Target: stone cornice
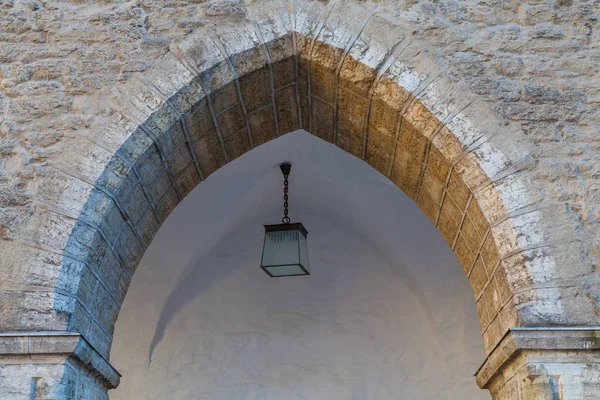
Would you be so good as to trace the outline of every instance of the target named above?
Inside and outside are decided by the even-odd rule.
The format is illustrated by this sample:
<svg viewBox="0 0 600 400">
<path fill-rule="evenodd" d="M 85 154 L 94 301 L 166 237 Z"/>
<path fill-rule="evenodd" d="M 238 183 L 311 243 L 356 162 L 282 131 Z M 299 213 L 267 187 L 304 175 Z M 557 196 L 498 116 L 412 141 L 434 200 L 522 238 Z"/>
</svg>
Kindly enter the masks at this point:
<svg viewBox="0 0 600 400">
<path fill-rule="evenodd" d="M 600 361 L 600 326 L 593 326 L 589 327 L 555 327 L 511 328 L 502 339 L 475 374 L 477 385 L 482 388 L 486 388 L 494 376 L 501 372 L 506 363 L 524 351 L 554 351 L 561 352 L 570 351 L 589 352 Z"/>
<path fill-rule="evenodd" d="M 73 357 L 85 365 L 88 370 L 102 380 L 103 380 L 108 388 L 116 388 L 119 384 L 121 375 L 116 369 L 93 348 L 81 334 L 75 332 L 55 331 L 44 331 L 40 332 L 0 332 L 0 356 L 12 356 L 27 355 L 31 356 L 40 355 L 63 355 Z"/>
</svg>

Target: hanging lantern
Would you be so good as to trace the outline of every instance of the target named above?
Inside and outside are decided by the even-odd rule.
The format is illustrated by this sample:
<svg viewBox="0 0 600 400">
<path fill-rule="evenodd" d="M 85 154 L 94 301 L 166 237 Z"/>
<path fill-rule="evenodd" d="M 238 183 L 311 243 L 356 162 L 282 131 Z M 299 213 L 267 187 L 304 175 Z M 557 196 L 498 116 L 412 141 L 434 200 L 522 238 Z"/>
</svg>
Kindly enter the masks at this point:
<svg viewBox="0 0 600 400">
<path fill-rule="evenodd" d="M 284 176 L 284 216 L 282 219 L 282 224 L 272 225 L 264 225 L 265 229 L 265 234 L 261 264 L 261 268 L 271 277 L 295 276 L 310 275 L 309 268 L 307 240 L 307 232 L 301 223 L 290 223 L 290 219 L 288 216 L 288 178 L 292 165 L 288 163 L 284 163 L 279 166 Z"/>
</svg>

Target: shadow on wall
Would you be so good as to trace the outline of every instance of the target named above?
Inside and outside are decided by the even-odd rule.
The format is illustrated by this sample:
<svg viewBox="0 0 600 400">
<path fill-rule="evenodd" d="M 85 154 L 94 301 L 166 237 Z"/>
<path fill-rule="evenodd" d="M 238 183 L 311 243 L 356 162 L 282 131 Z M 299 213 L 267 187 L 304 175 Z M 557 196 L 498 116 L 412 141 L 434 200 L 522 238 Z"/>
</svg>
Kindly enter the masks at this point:
<svg viewBox="0 0 600 400">
<path fill-rule="evenodd" d="M 215 257 L 232 250 L 229 246 L 233 243 L 241 247 L 245 245 L 260 250 L 262 242 L 262 224 L 272 223 L 280 218 L 282 197 L 282 177 L 277 165 L 283 161 L 291 161 L 293 165 L 290 181 L 290 213 L 293 221 L 310 213 L 353 234 L 369 246 L 371 250 L 382 258 L 391 270 L 395 272 L 420 306 L 433 343 L 436 347 L 440 346 L 431 310 L 424 292 L 408 267 L 404 263 L 398 250 L 402 250 L 402 238 L 398 236 L 398 227 L 381 225 L 387 218 L 379 210 L 364 205 L 375 201 L 383 205 L 391 200 L 398 201 L 401 194 L 398 188 L 362 161 L 303 131 L 296 131 L 261 146 L 227 165 L 200 184 L 198 189 L 205 193 L 219 194 L 217 199 L 200 199 L 192 192 L 172 215 L 166 224 L 183 223 L 189 216 L 177 212 L 181 209 L 188 209 L 191 202 L 212 204 L 216 200 L 219 208 L 213 214 L 213 221 L 203 221 L 203 231 L 208 226 L 213 228 L 210 235 L 199 243 L 199 247 L 180 274 L 163 307 L 148 352 L 148 361 L 150 365 L 153 353 L 162 339 L 169 324 L 182 309 L 218 281 L 233 273 L 238 266 L 229 266 L 225 268 L 214 268 L 206 264 L 213 263 Z M 256 243 L 245 243 L 234 240 L 239 230 L 247 226 L 259 227 L 253 237 L 258 238 Z M 265 165 L 265 160 L 273 159 L 273 153 L 281 160 L 270 165 Z M 417 219 L 428 221 L 415 206 Z M 320 164 L 315 160 L 329 160 L 330 164 L 316 168 Z M 405 195 L 401 202 L 413 203 Z M 378 181 L 373 181 L 373 175 L 379 175 Z M 256 261 L 260 260 L 260 253 L 256 253 Z M 246 171 L 243 175 L 238 174 L 240 170 Z M 310 228 L 308 226 L 310 251 Z M 334 152 L 336 156 L 332 158 L 330 152 Z"/>
<path fill-rule="evenodd" d="M 255 251 L 261 249 L 263 229 L 254 229 L 266 221 L 273 220 L 272 216 L 278 214 L 279 209 L 264 213 L 257 217 L 253 218 L 240 219 L 239 225 L 230 227 L 224 235 L 215 240 L 219 241 L 207 251 L 203 250 L 194 255 L 181 273 L 176 284 L 164 304 L 150 345 L 148 359 L 150 365 L 153 352 L 163 338 L 166 330 L 171 322 L 185 306 L 201 295 L 216 282 L 234 274 L 237 269 L 246 265 L 219 265 L 215 268 L 215 260 L 226 257 L 227 253 L 232 252 L 231 245 L 235 244 L 235 251 L 246 254 L 255 252 L 255 260 L 260 260 L 260 253 Z M 403 263 L 388 244 L 377 240 L 367 233 L 373 229 L 368 223 L 363 224 L 363 229 L 359 231 L 355 228 L 360 225 L 355 219 L 356 215 L 348 214 L 349 220 L 341 218 L 332 219 L 329 214 L 317 212 L 299 201 L 294 201 L 298 214 L 306 218 L 307 216 L 351 233 L 368 246 L 373 253 L 378 254 L 405 285 L 407 290 L 415 299 L 421 307 L 432 342 L 438 350 L 440 346 L 431 310 L 424 293 L 410 271 Z M 331 296 L 335 296 L 334 285 L 322 280 L 320 284 Z M 247 233 L 248 229 L 253 230 L 251 234 Z M 248 241 L 249 236 L 256 240 Z M 253 228 L 243 228 L 249 226 Z"/>
</svg>

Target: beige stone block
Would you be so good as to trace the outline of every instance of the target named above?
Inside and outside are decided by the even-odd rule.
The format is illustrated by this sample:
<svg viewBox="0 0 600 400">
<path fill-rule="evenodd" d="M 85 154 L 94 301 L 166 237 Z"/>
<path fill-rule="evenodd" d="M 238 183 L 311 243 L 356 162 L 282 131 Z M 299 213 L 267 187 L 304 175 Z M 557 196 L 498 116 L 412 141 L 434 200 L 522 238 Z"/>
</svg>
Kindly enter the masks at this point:
<svg viewBox="0 0 600 400">
<path fill-rule="evenodd" d="M 456 170 L 453 170 L 449 179 L 447 188 L 447 192 L 461 210 L 466 211 L 466 207 L 469 199 L 471 195 L 471 191 L 469 189 L 465 184 L 462 179 L 462 178 Z"/>
<path fill-rule="evenodd" d="M 331 104 L 335 103 L 337 89 L 337 79 L 335 70 L 330 68 L 325 67 L 318 63 L 312 62 L 310 65 L 310 89 L 311 95 L 316 97 L 325 102 Z"/>
<path fill-rule="evenodd" d="M 196 187 L 200 183 L 201 179 L 200 175 L 199 175 L 195 164 L 192 162 L 187 165 L 187 166 L 182 172 L 176 179 L 175 184 L 177 187 L 181 197 L 184 197 Z"/>
<path fill-rule="evenodd" d="M 448 128 L 447 125 L 439 129 L 432 139 L 432 147 L 435 147 L 452 166 L 458 161 L 460 156 L 465 152 L 466 148 Z"/>
<path fill-rule="evenodd" d="M 220 130 L 224 140 L 227 140 L 230 136 L 234 134 L 246 126 L 246 117 L 241 106 L 237 104 L 222 113 L 217 118 Z"/>
<path fill-rule="evenodd" d="M 353 93 L 340 88 L 338 96 L 337 129 L 336 141 L 340 148 L 357 157 L 361 157 L 363 152 L 364 144 L 364 133 L 363 131 L 365 124 L 367 109 L 367 100 Z"/>
<path fill-rule="evenodd" d="M 442 206 L 437 227 L 445 241 L 451 246 L 453 245 L 455 238 L 460 226 L 463 216 L 462 212 L 450 198 L 446 197 Z"/>
<path fill-rule="evenodd" d="M 273 73 L 274 81 L 274 85 L 276 89 L 287 85 L 296 82 L 296 68 L 295 61 L 293 57 L 288 57 L 272 63 L 271 66 Z"/>
<path fill-rule="evenodd" d="M 468 213 L 464 219 L 462 225 L 460 229 L 462 235 L 471 248 L 476 249 L 480 248 L 483 237 L 477 230 L 474 225 Z"/>
<path fill-rule="evenodd" d="M 473 266 L 469 279 L 473 293 L 476 299 L 481 293 L 481 292 L 487 283 L 489 278 L 486 272 L 482 262 L 480 258 L 478 258 Z"/>
<path fill-rule="evenodd" d="M 199 72 L 201 82 L 205 91 L 212 93 L 234 81 L 235 75 L 231 69 L 227 61 L 223 60 L 215 63 L 207 69 L 203 70 Z"/>
<path fill-rule="evenodd" d="M 369 126 L 368 129 L 367 140 L 366 157 L 365 161 L 384 175 L 388 176 L 392 160 L 392 156 L 395 145 L 393 137 L 381 133 L 371 126 Z"/>
<path fill-rule="evenodd" d="M 421 135 L 430 141 L 436 129 L 440 125 L 440 121 L 419 101 L 415 100 L 410 105 L 403 115 L 404 120 L 411 124 L 415 130 L 419 131 Z"/>
<path fill-rule="evenodd" d="M 415 156 L 420 160 L 424 159 L 428 143 L 427 139 L 422 135 L 420 131 L 404 119 L 403 119 L 401 123 L 399 136 L 398 139 L 398 145 L 411 153 Z"/>
<path fill-rule="evenodd" d="M 369 118 L 369 125 L 382 134 L 394 139 L 398 131 L 398 125 L 400 116 L 398 111 L 388 105 L 384 102 L 378 99 L 372 99 Z"/>
<path fill-rule="evenodd" d="M 411 92 L 403 87 L 398 85 L 394 80 L 394 76 L 388 71 L 381 78 L 375 88 L 373 98 L 382 101 L 397 111 L 402 110 L 404 106 L 410 98 Z"/>
<path fill-rule="evenodd" d="M 426 193 L 429 198 L 438 205 L 442 203 L 442 199 L 445 187 L 445 180 L 438 179 L 436 172 L 428 165 L 425 170 L 422 181 L 420 185 L 419 198 L 422 194 Z M 433 221 L 435 222 L 435 218 Z"/>
<path fill-rule="evenodd" d="M 488 274 L 495 269 L 498 264 L 500 260 L 496 246 L 492 235 L 488 234 L 481 248 L 480 252 L 480 256 L 484 263 L 486 270 Z"/>
<path fill-rule="evenodd" d="M 440 207 L 438 203 L 427 190 L 425 190 L 422 188 L 419 193 L 417 200 L 417 204 L 427 217 L 435 224 L 437 220 L 438 214 L 440 211 Z"/>
<path fill-rule="evenodd" d="M 377 74 L 376 70 L 360 62 L 350 55 L 347 55 L 344 60 L 340 72 L 340 85 L 350 89 L 360 94 L 364 97 L 368 97 L 371 89 L 375 82 Z"/>
<path fill-rule="evenodd" d="M 460 233 L 459 233 L 457 238 L 456 245 L 454 249 L 454 252 L 465 273 L 468 274 L 472 266 L 475 259 L 475 253 L 471 249 L 468 244 Z"/>
<path fill-rule="evenodd" d="M 225 147 L 230 161 L 234 160 L 251 149 L 247 129 L 243 128 L 225 140 Z"/>
<path fill-rule="evenodd" d="M 271 101 L 271 70 L 265 67 L 251 72 L 239 78 L 242 97 L 247 111 L 249 113 L 258 108 L 268 105 Z"/>
<path fill-rule="evenodd" d="M 391 179 L 401 190 L 411 198 L 415 200 L 419 183 L 422 165 L 422 159 L 418 158 L 399 145 L 397 145 L 395 156 L 393 163 Z"/>
<path fill-rule="evenodd" d="M 461 176 L 463 181 L 471 191 L 473 191 L 481 186 L 490 182 L 484 171 L 479 166 L 475 157 L 472 153 L 469 153 L 458 162 L 455 167 L 456 172 Z"/>
<path fill-rule="evenodd" d="M 316 98 L 312 98 L 312 128 L 311 132 L 316 136 L 329 142 L 333 142 L 334 120 L 334 109 L 329 105 Z"/>
<path fill-rule="evenodd" d="M 487 275 L 490 276 L 489 282 L 486 288 L 484 289 L 482 298 L 483 297 L 487 305 L 490 316 L 496 316 L 500 309 L 501 305 L 500 301 L 500 297 L 498 293 L 497 286 L 494 275 Z"/>
<path fill-rule="evenodd" d="M 236 82 L 231 81 L 214 91 L 211 95 L 213 106 L 214 112 L 218 115 L 239 102 L 239 98 L 235 83 Z"/>
<path fill-rule="evenodd" d="M 483 297 L 476 301 L 476 308 L 481 331 L 484 332 L 484 331 L 488 326 L 490 322 L 490 317 L 488 312 L 486 303 L 484 298 Z"/>
<path fill-rule="evenodd" d="M 300 122 L 298 112 L 298 106 L 296 98 L 296 90 L 294 86 L 290 86 L 276 91 L 275 98 L 277 109 L 277 113 L 280 135 L 293 131 L 299 128 Z"/>
<path fill-rule="evenodd" d="M 258 146 L 271 140 L 276 137 L 275 121 L 273 107 L 269 105 L 268 107 L 260 109 L 248 116 L 249 123 L 251 128 L 253 141 L 254 146 Z"/>
</svg>

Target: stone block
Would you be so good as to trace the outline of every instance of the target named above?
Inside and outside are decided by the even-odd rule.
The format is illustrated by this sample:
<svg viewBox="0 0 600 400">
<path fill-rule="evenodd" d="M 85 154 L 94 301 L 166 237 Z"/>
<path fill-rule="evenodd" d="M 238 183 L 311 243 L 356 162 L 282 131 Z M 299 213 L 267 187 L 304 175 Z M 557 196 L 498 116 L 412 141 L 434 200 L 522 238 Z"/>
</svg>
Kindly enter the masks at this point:
<svg viewBox="0 0 600 400">
<path fill-rule="evenodd" d="M 98 277 L 104 286 L 108 288 L 116 288 L 118 284 L 120 273 L 122 267 L 118 258 L 116 254 L 112 250 L 108 250 L 105 255 L 101 267 L 97 272 Z"/>
<path fill-rule="evenodd" d="M 386 134 L 382 133 L 371 126 L 368 127 L 367 140 L 366 157 L 365 161 L 380 172 L 385 176 L 388 177 L 392 161 L 392 156 L 395 146 L 394 137 L 389 136 Z"/>
<path fill-rule="evenodd" d="M 276 89 L 296 82 L 296 68 L 295 61 L 293 57 L 287 57 L 273 62 L 271 66 L 273 73 L 274 81 L 274 85 Z"/>
<path fill-rule="evenodd" d="M 277 111 L 278 123 L 280 134 L 285 134 L 300 128 L 299 124 L 300 124 L 298 112 L 299 105 L 297 104 L 296 95 L 296 89 L 294 86 L 290 86 L 276 91 L 275 96 Z"/>
<path fill-rule="evenodd" d="M 140 182 L 143 186 L 147 187 L 157 178 L 165 172 L 165 167 L 162 159 L 157 147 L 153 145 L 146 151 L 137 163 L 136 167 Z"/>
<path fill-rule="evenodd" d="M 119 313 L 120 307 L 107 289 L 102 285 L 98 285 L 93 301 L 92 308 L 95 312 L 96 321 L 102 326 L 102 328 L 112 333 L 116 319 Z"/>
<path fill-rule="evenodd" d="M 251 22 L 246 20 L 241 20 L 234 24 L 230 23 L 220 23 L 215 26 L 217 35 L 225 52 L 231 59 L 234 68 L 240 76 L 247 74 L 252 71 L 263 68 L 267 61 L 266 51 Z"/>
<path fill-rule="evenodd" d="M 216 117 L 219 125 L 222 136 L 225 141 L 231 136 L 246 126 L 246 117 L 240 104 L 236 104 Z"/>
<path fill-rule="evenodd" d="M 156 217 L 155 212 L 152 208 L 146 208 L 143 215 L 136 225 L 136 230 L 138 234 L 141 238 L 147 248 L 148 247 L 159 228 L 159 222 Z"/>
<path fill-rule="evenodd" d="M 85 307 L 91 307 L 93 298 L 95 294 L 98 281 L 95 275 L 90 268 L 86 267 L 82 268 L 81 274 L 79 277 L 77 296 L 78 301 Z"/>
<path fill-rule="evenodd" d="M 251 149 L 251 147 L 247 130 L 245 128 L 231 135 L 224 143 L 230 161 L 242 155 Z"/>
<path fill-rule="evenodd" d="M 169 158 L 174 151 L 186 140 L 186 137 L 182 127 L 181 122 L 177 122 L 169 127 L 165 132 L 160 135 L 156 141 L 156 145 L 165 159 Z"/>
<path fill-rule="evenodd" d="M 438 202 L 429 191 L 422 188 L 419 192 L 416 203 L 423 212 L 430 220 L 434 225 L 437 221 L 437 218 L 440 211 L 440 207 Z"/>
<path fill-rule="evenodd" d="M 274 114 L 272 105 L 267 107 L 262 108 L 249 115 L 248 118 L 252 134 L 253 142 L 254 146 L 258 146 L 271 140 L 276 137 L 276 131 Z M 293 110 L 296 110 L 295 105 L 293 105 Z"/>
<path fill-rule="evenodd" d="M 403 148 L 415 156 L 418 160 L 424 160 L 428 142 L 427 138 L 424 137 L 419 130 L 418 130 L 411 124 L 407 120 L 403 119 L 401 123 L 398 141 L 398 146 Z"/>
<path fill-rule="evenodd" d="M 453 250 L 458 260 L 462 267 L 465 274 L 468 274 L 475 260 L 475 254 L 473 250 L 469 246 L 461 234 L 459 232 L 454 250 Z"/>
<path fill-rule="evenodd" d="M 194 143 L 193 148 L 196 154 L 200 168 L 205 178 L 211 174 L 226 163 L 225 155 L 223 152 L 223 148 L 215 132 L 210 134 Z"/>
<path fill-rule="evenodd" d="M 136 128 L 119 149 L 116 154 L 129 164 L 136 164 L 138 160 L 149 148 L 153 146 L 154 140 L 141 128 Z"/>
<path fill-rule="evenodd" d="M 158 204 L 167 191 L 171 190 L 173 187 L 169 172 L 163 172 L 160 176 L 155 179 L 152 183 L 146 186 L 146 190 L 148 194 L 150 202 L 155 206 Z"/>
<path fill-rule="evenodd" d="M 398 131 L 398 124 L 400 116 L 398 111 L 384 102 L 378 99 L 372 99 L 371 103 L 369 119 L 369 125 L 382 134 L 394 139 Z"/>
<path fill-rule="evenodd" d="M 190 70 L 183 65 L 172 52 L 167 52 L 154 67 L 143 72 L 144 80 L 152 83 L 163 95 L 169 98 L 177 94 L 184 87 L 190 83 L 195 77 Z M 189 109 L 194 103 L 178 102 L 177 107 L 178 111 L 182 113 Z"/>
<path fill-rule="evenodd" d="M 491 319 L 488 312 L 486 303 L 484 298 L 482 296 L 480 299 L 476 301 L 476 308 L 478 316 L 481 331 L 484 332 L 487 327 L 488 327 L 491 320 Z"/>
<path fill-rule="evenodd" d="M 110 350 L 112 342 L 112 336 L 107 333 L 97 322 L 93 322 L 90 333 L 88 336 L 89 341 L 93 348 L 95 350 L 106 359 L 108 360 L 110 355 Z"/>
<path fill-rule="evenodd" d="M 222 87 L 214 91 L 211 95 L 214 111 L 216 115 L 220 114 L 234 105 L 239 103 L 239 98 L 235 82 L 231 81 L 226 84 Z"/>
<path fill-rule="evenodd" d="M 113 200 L 103 192 L 95 188 L 89 191 L 89 196 L 82 209 L 81 208 L 80 218 L 88 224 L 99 225 L 110 209 L 113 205 Z"/>
<path fill-rule="evenodd" d="M 118 157 L 114 157 L 104 170 L 103 172 L 96 182 L 96 185 L 106 190 L 111 193 L 116 193 L 119 188 L 126 179 L 129 172 L 131 172 L 131 167 Z"/>
<path fill-rule="evenodd" d="M 128 198 L 121 201 L 122 209 L 134 225 L 141 219 L 143 215 L 151 206 L 149 201 L 141 185 L 137 184 L 131 192 Z"/>
<path fill-rule="evenodd" d="M 264 67 L 250 72 L 239 79 L 240 88 L 242 96 L 247 112 L 249 113 L 261 107 L 268 105 L 271 101 L 271 72 L 270 68 Z"/>
<path fill-rule="evenodd" d="M 128 225 L 124 225 L 118 238 L 115 249 L 121 260 L 124 264 L 124 266 L 128 271 L 133 272 L 142 256 L 145 249 L 142 246 L 131 229 Z"/>
<path fill-rule="evenodd" d="M 411 198 L 415 200 L 417 192 L 421 173 L 422 163 L 422 159 L 415 156 L 398 143 L 396 150 L 393 163 L 392 172 L 390 179 L 407 195 Z"/>
<path fill-rule="evenodd" d="M 342 67 L 339 74 L 339 83 L 341 87 L 345 87 L 353 90 L 364 97 L 368 97 L 371 89 L 375 83 L 377 76 L 377 72 L 375 69 L 371 68 L 357 60 L 351 55 L 347 55 L 344 59 Z"/>
<path fill-rule="evenodd" d="M 320 138 L 329 142 L 333 142 L 334 120 L 334 108 L 318 99 L 313 97 L 312 102 L 312 126 L 311 133 Z"/>
<path fill-rule="evenodd" d="M 474 297 L 477 299 L 480 295 L 483 289 L 488 281 L 488 276 L 485 270 L 483 263 L 480 258 L 477 258 L 470 273 L 469 278 Z"/>
<path fill-rule="evenodd" d="M 216 131 L 207 98 L 204 98 L 197 103 L 183 116 L 191 140 L 194 142 L 204 137 L 211 135 L 216 135 Z"/>
<path fill-rule="evenodd" d="M 184 197 L 190 192 L 199 184 L 201 180 L 200 176 L 197 171 L 196 167 L 194 163 L 190 163 L 182 172 L 177 178 L 175 183 L 179 191 L 181 197 Z M 156 230 L 158 230 L 158 226 L 156 226 Z"/>
<path fill-rule="evenodd" d="M 437 149 L 451 165 L 454 165 L 459 159 L 461 155 L 465 152 L 466 148 L 448 128 L 447 126 L 443 126 L 434 136 L 431 141 L 433 147 Z"/>
<path fill-rule="evenodd" d="M 337 78 L 335 70 L 326 67 L 316 62 L 312 62 L 310 65 L 310 95 L 316 97 L 322 101 L 329 104 L 334 104 L 335 102 L 337 89 Z"/>
<path fill-rule="evenodd" d="M 202 87 L 200 76 L 195 76 L 192 80 L 185 85 L 169 99 L 170 103 L 177 109 L 180 114 L 183 114 L 187 112 L 196 104 L 206 98 L 206 93 Z"/>
<path fill-rule="evenodd" d="M 463 218 L 463 214 L 456 204 L 448 197 L 446 197 L 442 206 L 437 226 L 442 236 L 449 245 L 453 246 L 456 235 L 460 227 L 461 222 Z"/>
<path fill-rule="evenodd" d="M 433 203 L 439 206 L 442 202 L 443 195 L 445 187 L 445 181 L 436 176 L 433 168 L 428 165 L 425 169 L 421 183 L 420 182 L 419 198 L 423 195 L 427 196 Z M 435 216 L 432 221 L 435 223 Z"/>
<path fill-rule="evenodd" d="M 169 171 L 172 176 L 176 176 L 180 174 L 193 160 L 190 149 L 187 143 L 182 143 L 169 157 L 166 161 Z"/>
<path fill-rule="evenodd" d="M 480 252 L 480 256 L 485 266 L 486 270 L 488 274 L 497 267 L 500 261 L 500 258 L 492 235 L 488 234 L 485 240 L 482 245 Z"/>
<path fill-rule="evenodd" d="M 179 57 L 183 58 L 190 68 L 199 73 L 209 70 L 218 64 L 224 64 L 224 56 L 212 40 L 206 40 L 208 33 L 203 29 L 199 29 L 184 39 L 172 45 L 172 51 Z M 212 80 L 209 77 L 208 81 Z"/>
<path fill-rule="evenodd" d="M 311 116 L 311 105 L 307 96 L 302 96 L 301 94 L 300 99 L 300 119 L 301 127 L 309 131 L 314 134 L 314 128 L 310 125 L 312 125 Z"/>
<path fill-rule="evenodd" d="M 465 212 L 469 199 L 471 195 L 471 191 L 469 189 L 465 184 L 462 179 L 462 178 L 456 170 L 453 170 L 452 172 L 446 189 L 448 194 L 459 208 Z"/>
<path fill-rule="evenodd" d="M 475 157 L 471 152 L 465 156 L 456 164 L 455 169 L 462 179 L 462 180 L 471 191 L 475 191 L 477 189 L 490 182 L 489 179 L 485 173 L 479 166 Z"/>
<path fill-rule="evenodd" d="M 118 237 L 122 230 L 125 223 L 125 219 L 124 216 L 119 209 L 117 205 L 113 203 L 111 207 L 107 211 L 106 215 L 101 222 L 100 227 L 101 231 L 103 232 L 106 239 L 111 245 L 115 244 Z"/>
<path fill-rule="evenodd" d="M 484 237 L 485 232 L 481 233 L 475 228 L 474 224 L 469 216 L 469 214 L 467 213 L 460 228 L 461 233 L 466 242 L 468 243 L 470 248 L 479 249 L 482 241 Z"/>
<path fill-rule="evenodd" d="M 227 61 L 223 60 L 216 63 L 209 68 L 200 72 L 200 77 L 204 90 L 210 93 L 216 92 L 218 89 L 222 88 L 231 83 L 236 78 Z"/>
<path fill-rule="evenodd" d="M 362 157 L 366 132 L 364 132 L 365 124 L 367 116 L 367 100 L 347 90 L 340 89 L 338 95 L 336 140 L 338 147 L 357 157 Z"/>
</svg>

